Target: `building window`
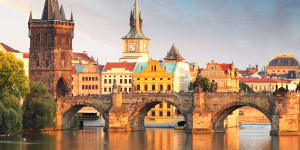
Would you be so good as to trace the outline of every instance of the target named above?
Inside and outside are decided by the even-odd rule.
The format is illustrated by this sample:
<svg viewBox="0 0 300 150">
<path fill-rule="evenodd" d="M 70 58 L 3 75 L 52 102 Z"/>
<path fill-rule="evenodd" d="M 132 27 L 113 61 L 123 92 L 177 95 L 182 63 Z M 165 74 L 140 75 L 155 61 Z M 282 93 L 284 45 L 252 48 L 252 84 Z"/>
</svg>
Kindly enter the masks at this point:
<svg viewBox="0 0 300 150">
<path fill-rule="evenodd" d="M 95 80 L 98 81 L 98 77 L 95 77 Z"/>
<path fill-rule="evenodd" d="M 145 91 L 148 91 L 148 85 L 145 85 L 144 88 Z"/>
<path fill-rule="evenodd" d="M 109 92 L 113 91 L 111 90 L 113 89 L 109 88 Z"/>
<path fill-rule="evenodd" d="M 89 77 L 89 81 L 91 81 L 91 77 Z"/>
<path fill-rule="evenodd" d="M 109 79 L 109 84 L 111 84 L 111 79 Z"/>
<path fill-rule="evenodd" d="M 152 85 L 152 91 L 155 91 L 155 85 Z"/>
<path fill-rule="evenodd" d="M 161 102 L 159 105 L 159 108 L 163 108 L 163 104 Z"/>
<path fill-rule="evenodd" d="M 137 80 L 140 80 L 140 78 L 137 78 Z"/>
<path fill-rule="evenodd" d="M 163 85 L 160 85 L 160 91 L 163 91 Z"/>
<path fill-rule="evenodd" d="M 123 90 L 124 89 L 120 88 L 120 92 L 123 92 Z"/>
<path fill-rule="evenodd" d="M 132 82 L 132 80 L 131 79 L 128 80 L 129 82 L 130 85 Z"/>
<path fill-rule="evenodd" d="M 127 88 L 124 88 L 124 92 L 127 92 Z"/>
<path fill-rule="evenodd" d="M 46 63 L 46 67 L 50 66 L 49 65 L 49 61 L 47 59 Z"/>
<path fill-rule="evenodd" d="M 156 64 L 154 67 L 154 71 L 156 71 Z"/>
<path fill-rule="evenodd" d="M 91 87 L 93 86 L 89 85 L 89 89 L 91 89 Z"/>
<path fill-rule="evenodd" d="M 137 85 L 137 91 L 140 91 L 140 85 Z"/>
<path fill-rule="evenodd" d="M 171 80 L 169 77 L 168 80 Z"/>
<path fill-rule="evenodd" d="M 147 80 L 147 78 L 144 79 Z"/>
<path fill-rule="evenodd" d="M 152 111 L 151 114 L 153 116 L 155 116 L 155 111 Z"/>
<path fill-rule="evenodd" d="M 127 84 L 127 79 L 124 79 L 124 83 Z"/>
<path fill-rule="evenodd" d="M 86 77 L 86 81 L 89 81 L 89 77 Z"/>
<path fill-rule="evenodd" d="M 163 80 L 163 78 L 160 78 L 160 80 Z"/>
<path fill-rule="evenodd" d="M 167 90 L 170 91 L 171 91 L 171 85 L 168 85 Z"/>
<path fill-rule="evenodd" d="M 95 79 L 96 78 L 92 77 L 92 81 L 95 81 Z"/>
<path fill-rule="evenodd" d="M 95 89 L 95 87 L 96 86 L 92 85 L 92 89 Z"/>
<path fill-rule="evenodd" d="M 171 105 L 169 104 L 167 104 L 167 108 L 171 108 Z"/>
<path fill-rule="evenodd" d="M 85 89 L 85 87 L 86 86 L 82 85 L 82 89 Z"/>
<path fill-rule="evenodd" d="M 95 85 L 96 91 L 98 89 L 98 85 Z"/>
<path fill-rule="evenodd" d="M 171 112 L 168 111 L 167 114 L 168 118 L 169 117 L 171 116 Z"/>
<path fill-rule="evenodd" d="M 163 116 L 163 112 L 161 110 L 159 113 L 161 117 Z"/>
<path fill-rule="evenodd" d="M 129 88 L 129 92 L 133 91 L 131 90 L 133 89 Z"/>
<path fill-rule="evenodd" d="M 152 80 L 155 80 L 155 78 L 152 78 Z"/>
<path fill-rule="evenodd" d="M 116 79 L 113 79 L 113 83 L 116 83 Z"/>
<path fill-rule="evenodd" d="M 124 80 L 120 79 L 120 84 L 124 83 L 122 81 Z"/>
<path fill-rule="evenodd" d="M 104 79 L 104 83 L 107 84 L 107 79 Z"/>
<path fill-rule="evenodd" d="M 85 89 L 89 89 L 89 86 L 87 85 L 85 85 Z"/>
<path fill-rule="evenodd" d="M 107 92 L 107 88 L 105 86 L 104 91 L 105 92 Z"/>
</svg>

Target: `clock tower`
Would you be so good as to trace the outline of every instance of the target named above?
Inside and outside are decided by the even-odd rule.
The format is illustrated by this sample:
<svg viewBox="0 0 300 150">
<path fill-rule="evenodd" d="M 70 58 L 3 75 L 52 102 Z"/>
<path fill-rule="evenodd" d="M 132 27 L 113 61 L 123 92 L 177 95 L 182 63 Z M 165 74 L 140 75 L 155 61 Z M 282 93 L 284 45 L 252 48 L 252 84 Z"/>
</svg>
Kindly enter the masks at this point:
<svg viewBox="0 0 300 150">
<path fill-rule="evenodd" d="M 135 4 L 133 9 L 130 14 L 130 30 L 128 34 L 126 36 L 122 37 L 123 42 L 123 46 L 122 57 L 120 60 L 122 62 L 148 62 L 149 60 L 149 41 L 150 39 L 146 37 L 143 33 L 142 28 L 143 23 L 142 14 L 140 10 L 139 12 L 138 5 L 138 0 L 135 0 Z"/>
</svg>

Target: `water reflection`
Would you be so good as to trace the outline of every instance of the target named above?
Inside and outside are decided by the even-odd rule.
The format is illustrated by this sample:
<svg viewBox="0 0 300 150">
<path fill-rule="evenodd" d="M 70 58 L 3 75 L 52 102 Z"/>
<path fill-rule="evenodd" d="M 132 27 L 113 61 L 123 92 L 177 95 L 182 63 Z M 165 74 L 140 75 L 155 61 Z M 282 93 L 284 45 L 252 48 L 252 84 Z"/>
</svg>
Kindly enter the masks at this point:
<svg viewBox="0 0 300 150">
<path fill-rule="evenodd" d="M 296 150 L 300 149 L 300 136 L 287 136 L 273 137 L 269 136 L 270 126 L 241 126 L 241 129 L 228 129 L 226 134 L 210 134 L 188 133 L 181 131 L 170 129 L 148 129 L 144 132 L 133 132 L 111 133 L 105 133 L 102 128 L 88 128 L 84 130 L 71 130 L 59 132 L 48 132 L 41 134 L 28 134 L 6 137 L 0 137 L 0 149 L 3 150 L 22 150 L 20 149 L 29 150 L 66 150 L 70 149 L 75 150 L 141 150 L 194 150 L 198 149 L 209 150 L 246 150 L 250 149 L 257 150 L 277 150 L 281 149 Z"/>
</svg>

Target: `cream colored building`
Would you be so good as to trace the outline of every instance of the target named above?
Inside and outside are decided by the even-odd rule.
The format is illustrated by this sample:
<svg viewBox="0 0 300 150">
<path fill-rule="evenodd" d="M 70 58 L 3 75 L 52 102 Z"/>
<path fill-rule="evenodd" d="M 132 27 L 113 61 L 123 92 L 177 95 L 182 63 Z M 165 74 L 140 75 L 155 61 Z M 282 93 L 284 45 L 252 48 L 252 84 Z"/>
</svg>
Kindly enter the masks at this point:
<svg viewBox="0 0 300 150">
<path fill-rule="evenodd" d="M 213 61 L 210 62 L 212 63 L 208 63 L 206 69 L 201 70 L 201 76 L 208 78 L 211 82 L 212 81 L 214 80 L 218 85 L 218 92 L 238 92 L 239 90 L 239 72 L 234 68 L 234 64 L 220 64 L 216 63 Z"/>
<path fill-rule="evenodd" d="M 132 84 L 133 84 L 133 80 L 132 79 L 133 73 L 136 63 L 123 62 L 119 62 L 117 63 L 107 63 L 104 68 L 101 75 L 101 84 L 102 84 L 101 88 L 102 94 L 111 94 L 112 92 L 114 83 L 116 83 L 117 86 L 121 86 L 121 92 L 126 93 L 132 93 L 133 89 Z"/>
<path fill-rule="evenodd" d="M 291 80 L 282 79 L 274 78 L 240 78 L 240 82 L 243 83 L 247 84 L 254 92 L 273 92 L 276 90 L 276 86 L 277 84 L 278 88 L 282 88 L 280 87 L 286 88 L 287 84 L 289 88 L 289 90 L 294 90 L 296 89 L 297 81 L 291 82 Z"/>
<path fill-rule="evenodd" d="M 100 95 L 101 93 L 101 73 L 103 66 L 91 64 L 86 64 L 88 65 L 79 65 L 73 66 L 72 83 L 72 96 L 79 96 L 96 95 Z"/>
</svg>

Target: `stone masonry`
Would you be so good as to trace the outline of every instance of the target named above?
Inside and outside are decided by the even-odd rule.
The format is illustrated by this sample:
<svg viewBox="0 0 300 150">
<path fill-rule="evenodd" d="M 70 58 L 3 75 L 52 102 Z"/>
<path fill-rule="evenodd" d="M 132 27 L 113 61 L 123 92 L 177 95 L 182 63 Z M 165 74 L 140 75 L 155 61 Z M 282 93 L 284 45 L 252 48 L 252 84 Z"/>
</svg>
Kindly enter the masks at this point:
<svg viewBox="0 0 300 150">
<path fill-rule="evenodd" d="M 269 119 L 272 124 L 271 135 L 300 135 L 299 122 L 299 103 L 300 97 L 299 93 L 252 94 L 230 93 L 201 93 L 190 93 L 150 94 L 126 94 L 116 93 L 111 95 L 88 97 L 69 97 L 59 98 L 57 101 L 58 106 L 57 125 L 58 128 L 68 128 L 71 126 L 73 116 L 80 108 L 88 106 L 96 109 L 102 114 L 106 121 L 105 131 L 111 132 L 122 131 L 131 131 L 144 130 L 144 118 L 149 110 L 159 103 L 165 102 L 174 106 L 182 113 L 187 123 L 185 129 L 188 132 L 200 132 L 204 133 L 219 132 L 225 132 L 224 125 L 224 119 L 235 110 L 244 106 L 249 106 L 258 110 L 264 114 Z"/>
</svg>

